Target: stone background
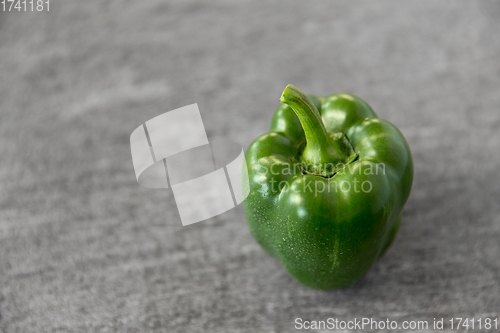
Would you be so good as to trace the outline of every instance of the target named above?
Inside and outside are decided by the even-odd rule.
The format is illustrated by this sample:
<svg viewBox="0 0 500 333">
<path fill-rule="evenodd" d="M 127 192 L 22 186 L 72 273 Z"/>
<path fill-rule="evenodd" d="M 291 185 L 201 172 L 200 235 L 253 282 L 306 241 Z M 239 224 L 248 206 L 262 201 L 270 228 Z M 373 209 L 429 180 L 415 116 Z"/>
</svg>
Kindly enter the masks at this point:
<svg viewBox="0 0 500 333">
<path fill-rule="evenodd" d="M 0 14 L 0 332 L 294 332 L 294 318 L 317 320 L 370 317 L 380 320 L 430 320 L 442 317 L 498 317 L 500 310 L 500 170 L 500 1 L 356 1 L 193 1 L 182 0 L 100 1 L 52 0 L 50 12 Z M 394 245 L 361 282 L 344 290 L 321 291 L 308 289 L 293 281 L 278 262 L 264 254 L 250 234 L 241 207 L 201 223 L 182 228 L 171 192 L 141 188 L 134 178 L 128 136 L 141 123 L 164 112 L 195 102 L 199 104 L 209 138 L 236 141 L 247 147 L 254 138 L 267 131 L 282 90 L 289 82 L 317 96 L 344 91 L 363 97 L 379 115 L 400 127 L 412 149 L 415 167 L 414 189 L 405 209 L 403 223 Z"/>
</svg>

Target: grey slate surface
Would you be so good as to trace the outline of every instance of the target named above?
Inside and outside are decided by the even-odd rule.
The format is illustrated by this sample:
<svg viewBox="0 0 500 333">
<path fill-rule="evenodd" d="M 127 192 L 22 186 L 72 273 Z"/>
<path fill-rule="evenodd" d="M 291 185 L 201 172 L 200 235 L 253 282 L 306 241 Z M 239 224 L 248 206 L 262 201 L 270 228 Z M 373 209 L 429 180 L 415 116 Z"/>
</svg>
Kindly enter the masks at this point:
<svg viewBox="0 0 500 333">
<path fill-rule="evenodd" d="M 378 320 L 431 320 L 442 317 L 498 317 L 500 310 L 500 172 L 500 1 L 359 1 L 209 1 L 52 1 L 49 13 L 0 13 L 0 330 L 6 332 L 294 332 L 294 318 L 317 320 L 371 317 Z M 306 289 L 290 278 L 279 263 L 265 255 L 250 235 L 241 207 L 201 223 L 182 228 L 171 192 L 140 188 L 134 177 L 129 148 L 129 134 L 141 123 L 161 113 L 195 102 L 199 104 L 210 139 L 228 139 L 248 146 L 253 139 L 266 131 L 282 90 L 289 82 L 317 96 L 344 91 L 363 97 L 379 115 L 400 127 L 412 149 L 415 167 L 414 188 L 405 210 L 402 227 L 391 249 L 360 283 L 343 290 L 322 291 Z"/>
</svg>

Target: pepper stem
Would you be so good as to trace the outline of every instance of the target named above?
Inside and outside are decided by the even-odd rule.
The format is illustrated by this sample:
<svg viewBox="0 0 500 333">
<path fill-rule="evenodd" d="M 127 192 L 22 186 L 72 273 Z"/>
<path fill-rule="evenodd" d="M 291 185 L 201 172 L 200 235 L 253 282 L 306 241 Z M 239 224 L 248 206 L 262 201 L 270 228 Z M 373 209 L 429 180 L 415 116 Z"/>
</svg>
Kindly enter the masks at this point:
<svg viewBox="0 0 500 333">
<path fill-rule="evenodd" d="M 307 96 L 307 95 L 290 83 L 284 90 L 282 95 L 280 101 L 290 106 L 297 116 L 304 130 L 306 139 L 306 144 L 301 159 L 307 164 L 306 170 L 314 174 L 325 176 L 331 175 L 336 165 L 345 163 L 350 157 L 329 134 L 326 129 L 319 113 L 315 106 Z"/>
</svg>

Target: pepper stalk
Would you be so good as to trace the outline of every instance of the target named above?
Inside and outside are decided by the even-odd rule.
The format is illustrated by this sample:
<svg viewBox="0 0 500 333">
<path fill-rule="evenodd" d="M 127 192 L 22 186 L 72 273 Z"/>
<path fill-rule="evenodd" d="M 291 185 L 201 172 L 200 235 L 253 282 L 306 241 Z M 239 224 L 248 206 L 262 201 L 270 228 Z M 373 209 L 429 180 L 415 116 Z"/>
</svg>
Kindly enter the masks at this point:
<svg viewBox="0 0 500 333">
<path fill-rule="evenodd" d="M 284 90 L 279 102 L 289 105 L 297 116 L 303 128 L 306 139 L 306 145 L 301 156 L 301 160 L 305 172 L 316 175 L 326 177 L 333 176 L 339 168 L 339 165 L 345 166 L 354 160 L 357 156 L 344 133 L 329 133 L 326 129 L 319 112 L 308 96 L 292 84 L 289 84 Z"/>
</svg>

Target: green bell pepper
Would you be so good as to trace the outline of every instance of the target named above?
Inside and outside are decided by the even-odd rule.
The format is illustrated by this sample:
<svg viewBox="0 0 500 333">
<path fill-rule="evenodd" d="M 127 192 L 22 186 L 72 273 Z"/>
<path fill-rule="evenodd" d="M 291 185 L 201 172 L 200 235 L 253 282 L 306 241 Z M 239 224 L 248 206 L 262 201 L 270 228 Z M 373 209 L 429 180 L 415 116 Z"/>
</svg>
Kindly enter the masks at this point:
<svg viewBox="0 0 500 333">
<path fill-rule="evenodd" d="M 346 287 L 360 280 L 384 253 L 394 239 L 400 225 L 403 207 L 409 196 L 413 179 L 413 164 L 409 146 L 402 134 L 393 124 L 379 118 L 367 103 L 355 96 L 347 94 L 335 94 L 324 97 L 306 95 L 293 85 L 287 85 L 281 97 L 281 104 L 275 112 L 269 132 L 257 138 L 249 147 L 246 154 L 250 192 L 244 203 L 245 211 L 251 233 L 267 253 L 281 261 L 287 271 L 298 281 L 308 287 L 323 289 Z"/>
</svg>

